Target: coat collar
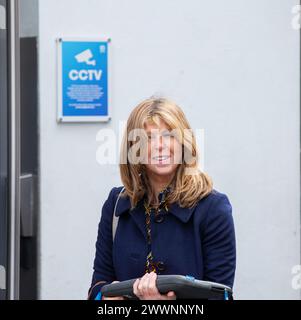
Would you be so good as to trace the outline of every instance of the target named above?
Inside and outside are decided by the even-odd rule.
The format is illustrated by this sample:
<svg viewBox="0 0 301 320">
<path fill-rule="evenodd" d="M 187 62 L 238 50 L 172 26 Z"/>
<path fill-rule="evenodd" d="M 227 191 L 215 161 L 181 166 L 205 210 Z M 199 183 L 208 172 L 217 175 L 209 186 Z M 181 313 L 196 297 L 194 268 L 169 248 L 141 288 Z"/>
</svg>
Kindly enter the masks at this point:
<svg viewBox="0 0 301 320">
<path fill-rule="evenodd" d="M 137 215 L 138 212 L 142 210 L 144 213 L 144 210 L 142 200 L 140 200 L 136 206 L 137 207 L 135 207 L 131 209 L 131 205 L 129 197 L 124 197 L 120 197 L 117 205 L 116 210 L 115 216 L 119 216 L 127 212 L 129 212 L 133 217 Z M 169 212 L 179 219 L 181 221 L 184 223 L 188 222 L 195 208 L 186 208 L 180 207 L 178 203 L 172 203 L 169 207 Z"/>
</svg>

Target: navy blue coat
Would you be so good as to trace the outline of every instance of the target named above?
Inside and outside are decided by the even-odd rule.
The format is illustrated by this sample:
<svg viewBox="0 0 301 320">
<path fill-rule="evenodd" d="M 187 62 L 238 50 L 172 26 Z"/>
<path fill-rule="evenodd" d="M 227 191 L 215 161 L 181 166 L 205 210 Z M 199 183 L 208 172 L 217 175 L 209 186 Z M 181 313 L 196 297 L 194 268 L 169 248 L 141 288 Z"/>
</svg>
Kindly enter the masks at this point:
<svg viewBox="0 0 301 320">
<path fill-rule="evenodd" d="M 153 261 L 160 262 L 161 270 L 157 274 L 170 274 L 191 275 L 197 279 L 211 281 L 233 286 L 236 263 L 236 253 L 234 225 L 232 215 L 232 208 L 227 196 L 214 189 L 209 195 L 199 201 L 193 209 L 187 208 L 182 208 L 176 203 L 171 204 L 168 212 L 163 214 L 161 218 L 156 220 L 152 217 L 151 222 Z M 147 239 L 145 223 L 145 215 L 142 200 L 132 210 L 129 198 L 120 197 L 117 207 L 116 216 L 120 216 L 114 242 L 112 240 L 112 219 L 115 202 L 122 187 L 112 189 L 102 208 L 102 214 L 98 229 L 98 235 L 96 245 L 96 254 L 94 262 L 94 270 L 89 298 L 94 299 L 102 286 L 115 280 L 121 281 L 144 276 L 147 251 Z"/>
</svg>

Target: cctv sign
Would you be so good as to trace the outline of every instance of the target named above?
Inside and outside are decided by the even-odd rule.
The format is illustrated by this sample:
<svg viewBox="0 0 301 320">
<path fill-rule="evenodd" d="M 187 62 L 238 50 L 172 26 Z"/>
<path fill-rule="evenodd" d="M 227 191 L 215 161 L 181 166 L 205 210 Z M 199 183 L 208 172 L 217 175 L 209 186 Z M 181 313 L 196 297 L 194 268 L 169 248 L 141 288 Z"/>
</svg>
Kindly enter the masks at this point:
<svg viewBox="0 0 301 320">
<path fill-rule="evenodd" d="M 109 40 L 90 40 L 68 39 L 58 39 L 57 43 L 58 45 L 58 122 L 88 122 L 107 121 L 110 119 L 109 114 L 109 103 L 108 62 Z"/>
</svg>

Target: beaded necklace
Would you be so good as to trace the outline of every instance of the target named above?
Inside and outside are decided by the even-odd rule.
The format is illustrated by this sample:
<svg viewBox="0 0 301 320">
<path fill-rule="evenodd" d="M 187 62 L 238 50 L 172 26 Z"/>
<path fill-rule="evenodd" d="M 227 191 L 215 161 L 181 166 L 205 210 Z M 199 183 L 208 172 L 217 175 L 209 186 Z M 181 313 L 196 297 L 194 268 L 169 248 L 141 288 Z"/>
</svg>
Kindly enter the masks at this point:
<svg viewBox="0 0 301 320">
<path fill-rule="evenodd" d="M 169 186 L 159 193 L 159 205 L 156 207 L 150 205 L 149 206 L 145 200 L 144 203 L 145 212 L 146 224 L 147 238 L 148 246 L 148 252 L 146 260 L 145 271 L 145 273 L 149 273 L 153 271 L 157 273 L 158 267 L 158 263 L 153 261 L 153 258 L 151 246 L 151 214 L 154 213 L 155 218 L 157 217 L 160 212 L 164 209 L 167 213 L 168 211 L 168 206 L 166 202 L 166 196 L 170 190 Z"/>
</svg>

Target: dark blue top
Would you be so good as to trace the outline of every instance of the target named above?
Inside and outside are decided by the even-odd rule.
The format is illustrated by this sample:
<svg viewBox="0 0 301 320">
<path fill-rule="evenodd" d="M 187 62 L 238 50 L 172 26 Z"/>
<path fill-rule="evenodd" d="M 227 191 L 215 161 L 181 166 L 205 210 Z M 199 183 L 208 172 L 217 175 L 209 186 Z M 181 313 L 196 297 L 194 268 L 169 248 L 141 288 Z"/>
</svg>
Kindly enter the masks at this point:
<svg viewBox="0 0 301 320">
<path fill-rule="evenodd" d="M 236 261 L 235 233 L 231 205 L 227 196 L 214 189 L 209 195 L 199 201 L 194 208 L 182 208 L 176 203 L 170 204 L 168 212 L 163 211 L 162 216 L 156 219 L 152 215 L 151 224 L 152 252 L 154 261 L 159 262 L 160 268 L 159 274 L 168 274 L 191 275 L 197 279 L 216 282 L 232 287 L 234 280 Z M 112 240 L 112 220 L 115 203 L 122 186 L 111 190 L 108 198 L 103 205 L 101 218 L 98 228 L 98 235 L 96 245 L 96 253 L 94 263 L 94 271 L 90 291 L 92 289 L 90 299 L 94 299 L 102 286 L 115 280 L 121 281 L 143 276 L 148 248 L 145 221 L 145 213 L 142 200 L 132 210 L 129 198 L 120 197 L 116 211 L 116 216 L 120 216 L 114 242 Z"/>
</svg>

